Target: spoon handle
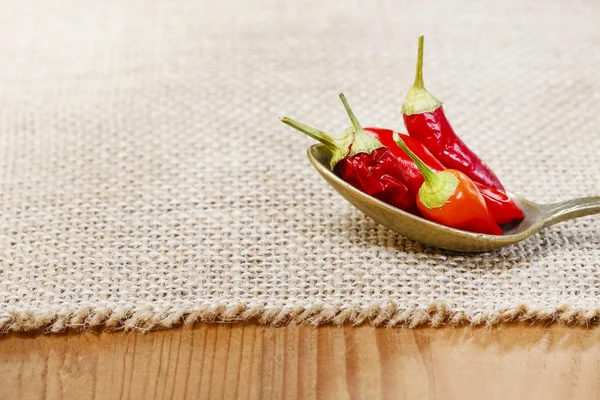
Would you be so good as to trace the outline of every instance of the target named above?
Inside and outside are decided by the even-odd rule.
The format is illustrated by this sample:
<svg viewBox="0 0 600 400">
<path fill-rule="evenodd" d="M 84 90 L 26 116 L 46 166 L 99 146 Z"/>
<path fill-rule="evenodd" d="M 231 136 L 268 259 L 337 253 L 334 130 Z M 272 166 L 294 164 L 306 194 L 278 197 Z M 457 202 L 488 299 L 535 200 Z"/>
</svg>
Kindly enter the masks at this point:
<svg viewBox="0 0 600 400">
<path fill-rule="evenodd" d="M 590 196 L 592 197 L 587 197 L 575 199 L 563 202 L 546 205 L 544 213 L 545 226 L 553 225 L 557 223 L 576 218 L 588 215 L 596 214 L 600 213 L 600 196 Z"/>
</svg>

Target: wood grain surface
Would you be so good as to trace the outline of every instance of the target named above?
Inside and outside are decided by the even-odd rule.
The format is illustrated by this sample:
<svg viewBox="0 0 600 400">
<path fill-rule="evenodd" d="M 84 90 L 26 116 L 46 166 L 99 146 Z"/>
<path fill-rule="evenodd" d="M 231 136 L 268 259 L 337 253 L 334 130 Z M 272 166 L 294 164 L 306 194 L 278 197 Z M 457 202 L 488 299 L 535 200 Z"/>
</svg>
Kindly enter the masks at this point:
<svg viewBox="0 0 600 400">
<path fill-rule="evenodd" d="M 549 325 L 504 324 L 496 328 L 457 327 L 408 329 L 378 329 L 367 326 L 337 328 L 333 326 L 272 328 L 251 324 L 199 324 L 176 329 L 143 333 L 120 333 L 11 334 L 0 337 L 0 399 L 346 399 L 597 399 L 600 395 L 600 330 Z"/>
</svg>

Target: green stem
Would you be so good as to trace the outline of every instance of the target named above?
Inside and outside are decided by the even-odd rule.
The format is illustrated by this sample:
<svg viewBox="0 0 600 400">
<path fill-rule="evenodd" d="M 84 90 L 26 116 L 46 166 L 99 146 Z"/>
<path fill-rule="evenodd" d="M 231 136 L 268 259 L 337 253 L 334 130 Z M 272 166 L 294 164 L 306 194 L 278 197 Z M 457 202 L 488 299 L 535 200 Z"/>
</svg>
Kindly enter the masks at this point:
<svg viewBox="0 0 600 400">
<path fill-rule="evenodd" d="M 425 89 L 423 78 L 424 46 L 424 36 L 420 35 L 418 41 L 418 53 L 415 78 L 413 85 L 407 93 L 402 109 L 403 115 L 411 115 L 426 112 L 433 112 L 443 103 Z"/>
<path fill-rule="evenodd" d="M 352 124 L 352 129 L 354 132 L 354 141 L 352 145 L 350 155 L 353 155 L 362 152 L 370 154 L 375 150 L 383 146 L 379 140 L 371 136 L 365 132 L 351 108 L 346 98 L 342 92 L 339 96 L 342 102 Z"/>
<path fill-rule="evenodd" d="M 424 177 L 425 180 L 429 185 L 434 186 L 439 179 L 436 173 L 423 162 L 419 159 L 417 155 L 412 152 L 406 145 L 400 135 L 398 135 L 398 140 L 396 142 L 402 149 L 415 163 Z"/>
<path fill-rule="evenodd" d="M 281 122 L 282 122 L 295 129 L 317 140 L 333 151 L 338 150 L 339 148 L 338 140 L 329 134 L 325 132 L 302 123 L 287 117 L 282 117 L 284 118 L 280 118 Z"/>
<path fill-rule="evenodd" d="M 344 94 L 340 92 L 339 96 L 350 119 L 355 131 L 355 133 L 361 132 L 364 130 L 363 129 L 357 118 L 353 112 Z"/>
<path fill-rule="evenodd" d="M 413 86 L 413 87 L 418 88 L 424 88 L 423 71 L 424 46 L 424 35 L 420 35 L 418 41 L 418 55 L 417 60 L 415 80 Z"/>
</svg>

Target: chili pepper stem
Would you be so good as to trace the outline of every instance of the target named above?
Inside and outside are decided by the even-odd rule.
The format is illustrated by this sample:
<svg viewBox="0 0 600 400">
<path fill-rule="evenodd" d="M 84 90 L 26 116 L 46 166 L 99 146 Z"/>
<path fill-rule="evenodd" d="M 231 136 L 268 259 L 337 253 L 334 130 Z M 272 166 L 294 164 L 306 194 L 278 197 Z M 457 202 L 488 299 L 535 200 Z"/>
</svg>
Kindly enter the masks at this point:
<svg viewBox="0 0 600 400">
<path fill-rule="evenodd" d="M 397 132 L 394 132 L 393 139 L 402 149 L 415 163 L 424 177 L 425 181 L 433 184 L 437 178 L 435 172 L 428 166 L 413 152 L 407 147 L 403 140 Z"/>
<path fill-rule="evenodd" d="M 429 209 L 442 207 L 454 193 L 460 181 L 455 176 L 448 172 L 444 171 L 437 173 L 430 168 L 413 153 L 406 145 L 400 135 L 395 135 L 394 140 L 402 149 L 415 163 L 419 169 L 425 180 L 419 191 L 418 195 L 422 203 Z"/>
<path fill-rule="evenodd" d="M 418 53 L 415 78 L 413 85 L 414 88 L 424 88 L 423 73 L 423 69 L 424 47 L 424 35 L 420 35 L 418 41 Z"/>
<path fill-rule="evenodd" d="M 371 136 L 365 132 L 357 118 L 353 112 L 344 94 L 340 92 L 339 96 L 343 104 L 354 129 L 355 136 L 353 145 L 352 146 L 350 156 L 362 152 L 370 154 L 373 151 L 379 148 L 383 147 L 382 143 L 377 139 Z"/>
<path fill-rule="evenodd" d="M 283 117 L 279 119 L 284 123 L 288 125 L 317 140 L 326 146 L 331 150 L 338 147 L 338 141 L 333 137 L 329 134 L 321 130 L 312 127 L 287 117 Z"/>
<path fill-rule="evenodd" d="M 425 89 L 423 78 L 424 39 L 424 35 L 420 35 L 418 43 L 418 53 L 415 78 L 413 85 L 407 94 L 402 109 L 402 113 L 406 115 L 410 115 L 428 112 L 433 112 L 443 103 Z"/>
<path fill-rule="evenodd" d="M 335 137 L 323 131 L 287 117 L 284 117 L 279 119 L 287 125 L 324 144 L 332 153 L 331 162 L 331 168 L 333 169 L 340 160 L 347 156 L 354 141 L 354 133 L 350 130 L 346 130 L 343 136 Z"/>
<path fill-rule="evenodd" d="M 339 94 L 353 127 L 347 129 L 341 137 L 335 137 L 325 132 L 289 118 L 285 117 L 279 119 L 284 123 L 317 140 L 322 143 L 331 151 L 332 155 L 329 166 L 333 169 L 339 161 L 347 157 L 351 157 L 357 154 L 362 153 L 370 154 L 375 150 L 383 147 L 382 143 L 377 139 L 371 136 L 365 132 L 349 105 L 344 95 Z"/>
</svg>

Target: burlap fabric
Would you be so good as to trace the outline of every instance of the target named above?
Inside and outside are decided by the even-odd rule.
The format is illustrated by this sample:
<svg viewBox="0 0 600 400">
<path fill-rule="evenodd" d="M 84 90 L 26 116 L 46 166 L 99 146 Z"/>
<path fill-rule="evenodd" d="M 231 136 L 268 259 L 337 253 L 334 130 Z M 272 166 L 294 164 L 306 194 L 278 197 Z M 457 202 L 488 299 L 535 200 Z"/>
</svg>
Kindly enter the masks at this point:
<svg viewBox="0 0 600 400">
<path fill-rule="evenodd" d="M 2 2 L 0 40 L 0 330 L 61 329 L 68 327 L 150 328 L 171 326 L 181 321 L 258 319 L 263 322 L 362 323 L 388 326 L 453 323 L 493 323 L 510 319 L 551 319 L 579 323 L 594 322 L 600 311 L 600 218 L 589 217 L 556 226 L 514 247 L 478 255 L 459 255 L 422 247 L 385 229 L 352 208 L 321 179 L 306 159 L 305 150 L 313 141 L 277 121 L 284 114 L 335 133 L 349 126 L 337 93 L 343 90 L 363 124 L 403 129 L 399 108 L 412 81 L 418 33 L 426 33 L 426 84 L 444 102 L 449 117 L 464 140 L 489 163 L 511 190 L 543 203 L 600 193 L 600 4 L 596 1 L 436 1 L 386 2 L 304 1 L 90 2 L 62 1 Z"/>
</svg>

